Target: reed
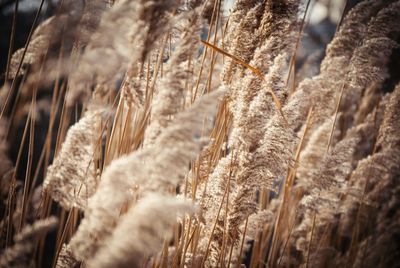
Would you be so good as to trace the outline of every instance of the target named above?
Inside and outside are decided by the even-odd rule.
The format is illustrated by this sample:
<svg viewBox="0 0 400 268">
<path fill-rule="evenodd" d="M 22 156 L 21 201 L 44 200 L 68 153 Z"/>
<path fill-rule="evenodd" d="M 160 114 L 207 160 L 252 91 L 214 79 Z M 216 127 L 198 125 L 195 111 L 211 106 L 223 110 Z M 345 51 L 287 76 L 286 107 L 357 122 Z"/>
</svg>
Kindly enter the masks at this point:
<svg viewBox="0 0 400 268">
<path fill-rule="evenodd" d="M 396 267 L 400 253 L 399 235 L 400 117 L 400 78 L 398 72 L 400 29 L 400 0 L 363 0 L 350 9 L 343 7 L 342 17 L 331 40 L 318 44 L 320 51 L 307 55 L 307 34 L 313 26 L 307 21 L 313 9 L 313 1 L 287 0 L 237 0 L 229 12 L 224 11 L 225 0 L 157 0 L 79 1 L 58 1 L 53 15 L 44 20 L 40 19 L 42 3 L 25 46 L 17 49 L 14 45 L 18 16 L 13 17 L 10 43 L 0 96 L 0 246 L 0 267 L 336 267 Z"/>
</svg>

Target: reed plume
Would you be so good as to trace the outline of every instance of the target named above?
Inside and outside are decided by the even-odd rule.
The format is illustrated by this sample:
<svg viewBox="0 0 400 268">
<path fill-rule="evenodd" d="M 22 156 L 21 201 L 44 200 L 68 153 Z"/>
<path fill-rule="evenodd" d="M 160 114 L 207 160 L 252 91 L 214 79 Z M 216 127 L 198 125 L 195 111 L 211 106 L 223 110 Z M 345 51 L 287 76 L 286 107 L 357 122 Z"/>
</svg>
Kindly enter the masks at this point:
<svg viewBox="0 0 400 268">
<path fill-rule="evenodd" d="M 335 215 L 339 215 L 340 194 L 345 193 L 347 184 L 346 179 L 352 170 L 352 156 L 360 139 L 359 135 L 355 130 L 340 141 L 329 151 L 321 162 L 319 167 L 310 176 L 309 180 L 310 184 L 306 185 L 305 191 L 307 192 L 302 198 L 299 205 L 305 210 L 302 222 L 298 226 L 294 232 L 293 236 L 297 238 L 296 246 L 299 251 L 303 252 L 304 261 L 309 258 L 312 260 L 311 264 L 317 266 L 321 265 L 314 264 L 319 261 L 318 254 L 324 254 L 325 247 L 320 248 L 321 239 L 324 239 L 326 226 L 334 223 L 335 219 Z M 323 260 L 328 260 L 325 254 Z"/>
<path fill-rule="evenodd" d="M 199 8 L 195 9 L 184 16 L 188 17 L 180 20 L 184 22 L 181 24 L 182 31 L 181 36 L 176 49 L 169 60 L 167 65 L 165 68 L 165 75 L 159 82 L 159 88 L 154 98 L 151 113 L 151 122 L 146 131 L 146 139 L 145 144 L 152 144 L 162 130 L 168 126 L 172 116 L 176 114 L 183 106 L 185 98 L 185 81 L 188 77 L 189 73 L 188 67 L 188 63 L 195 55 L 195 47 L 198 41 L 195 37 L 199 34 L 199 30 L 201 26 L 201 18 L 199 12 Z"/>
<path fill-rule="evenodd" d="M 0 267 L 4 268 L 9 267 L 26 267 L 30 265 L 31 261 L 31 254 L 33 253 L 36 241 L 35 242 L 36 237 L 40 237 L 45 233 L 54 228 L 57 223 L 57 218 L 52 217 L 50 218 L 36 221 L 31 225 L 26 226 L 22 229 L 20 233 L 16 234 L 14 238 L 14 245 L 3 252 L 0 257 Z"/>
<path fill-rule="evenodd" d="M 78 68 L 70 75 L 70 90 L 67 96 L 67 103 L 71 104 L 81 97 L 87 98 L 90 94 L 88 92 L 88 88 L 94 84 L 103 84 L 111 88 L 116 81 L 117 75 L 127 67 L 129 63 L 144 62 L 145 58 L 152 47 L 161 35 L 169 28 L 170 22 L 167 13 L 173 11 L 177 6 L 177 1 L 152 1 L 148 3 L 145 1 L 129 1 L 126 0 L 118 2 L 110 9 L 104 13 L 100 22 L 97 32 L 93 35 L 80 60 Z M 103 64 L 98 64 L 99 59 L 103 60 Z M 106 64 L 107 68 L 103 68 Z"/>
<path fill-rule="evenodd" d="M 225 41 L 224 39 L 224 46 L 231 55 L 240 55 L 241 59 L 248 63 L 252 59 L 255 49 L 259 41 L 255 32 L 259 26 L 260 22 L 258 18 L 263 14 L 264 6 L 261 2 L 253 1 L 248 1 L 248 4 L 237 0 L 235 8 L 236 12 L 234 11 L 232 13 L 229 22 L 229 27 L 227 30 L 227 36 Z M 244 67 L 236 64 L 235 61 L 229 58 L 224 65 L 224 69 L 221 75 L 223 80 L 229 83 L 232 79 L 233 74 L 244 70 Z M 243 17 L 239 21 L 235 21 L 239 15 L 235 13 L 241 13 Z M 244 13 L 247 8 L 250 9 L 245 13 Z"/>
<path fill-rule="evenodd" d="M 363 42 L 359 47 L 355 49 L 351 62 L 349 73 L 349 90 L 344 91 L 342 107 L 351 105 L 352 108 L 347 110 L 345 115 L 347 124 L 351 123 L 353 119 L 352 116 L 356 111 L 363 93 L 366 87 L 374 83 L 381 83 L 388 77 L 388 71 L 386 67 L 390 59 L 393 49 L 398 46 L 397 41 L 399 33 L 395 26 L 399 23 L 399 3 L 395 2 L 380 10 L 377 14 L 369 23 Z"/>
<path fill-rule="evenodd" d="M 53 199 L 58 202 L 66 209 L 70 209 L 76 207 L 82 210 L 86 208 L 88 200 L 94 193 L 98 184 L 97 171 L 95 167 L 95 163 L 96 159 L 94 159 L 96 149 L 100 144 L 100 139 L 99 134 L 100 127 L 98 123 L 101 121 L 101 116 L 102 110 L 98 109 L 92 108 L 74 125 L 70 128 L 60 151 L 54 160 L 53 164 L 48 168 L 46 177 L 44 181 L 44 190 L 50 193 Z"/>
<path fill-rule="evenodd" d="M 178 216 L 184 216 L 187 212 L 189 215 L 195 212 L 195 208 L 191 202 L 180 200 L 174 197 L 159 195 L 161 194 L 149 194 L 138 201 L 136 205 L 130 208 L 126 214 L 122 216 L 109 241 L 95 256 L 93 260 L 88 263 L 88 267 L 133 267 L 140 267 L 145 258 L 153 255 L 161 250 L 163 240 L 168 241 L 172 236 L 172 230 Z"/>
<path fill-rule="evenodd" d="M 243 140 L 249 144 L 243 144 L 250 153 L 242 152 L 238 157 L 243 159 L 240 163 L 240 168 L 236 173 L 235 177 L 237 188 L 233 193 L 232 210 L 229 216 L 229 236 L 234 241 L 238 239 L 239 232 L 238 229 L 244 220 L 250 215 L 257 212 L 258 203 L 255 200 L 254 194 L 265 188 L 273 189 L 275 179 L 281 175 L 282 171 L 273 168 L 283 165 L 283 172 L 287 171 L 285 166 L 290 163 L 291 154 L 289 153 L 289 158 L 286 162 L 280 156 L 286 154 L 285 143 L 289 141 L 283 138 L 283 133 L 289 133 L 289 140 L 296 138 L 288 131 L 286 132 L 286 125 L 279 113 L 270 119 L 272 123 L 268 123 L 264 127 L 265 121 L 264 115 L 271 114 L 272 107 L 264 104 L 271 101 L 265 90 L 255 98 L 251 104 L 249 110 L 250 117 L 244 126 L 252 126 L 244 135 Z M 266 80 L 270 82 L 266 86 L 281 90 L 284 85 L 283 79 L 286 68 L 286 58 L 284 54 L 275 58 L 275 63 L 271 68 Z M 254 143 L 261 147 L 254 148 Z M 279 138 L 271 136 L 277 134 Z M 263 160 L 268 157 L 268 161 Z M 267 142 L 272 141 L 268 144 L 264 143 Z"/>
<path fill-rule="evenodd" d="M 97 28 L 98 24 L 98 19 L 107 8 L 109 4 L 108 1 L 103 0 L 99 1 L 92 1 L 78 2 L 69 0 L 63 2 L 56 14 L 39 24 L 33 33 L 30 41 L 27 47 L 19 49 L 13 54 L 10 65 L 9 78 L 13 78 L 17 75 L 23 75 L 26 71 L 28 66 L 36 64 L 45 58 L 51 47 L 63 41 L 66 47 L 70 46 L 74 39 L 78 40 L 81 45 L 85 45 L 90 37 Z M 49 65 L 55 66 L 50 61 Z M 21 63 L 21 68 L 19 69 Z"/>
<path fill-rule="evenodd" d="M 343 234 L 352 236 L 354 245 L 354 249 L 343 256 L 338 260 L 345 261 L 352 257 L 355 265 L 361 265 L 365 262 L 369 262 L 373 265 L 384 264 L 390 266 L 394 264 L 397 253 L 397 242 L 392 238 L 396 236 L 399 222 L 395 219 L 397 212 L 391 213 L 389 211 L 396 211 L 398 186 L 395 181 L 399 175 L 398 160 L 398 149 L 399 139 L 394 130 L 399 122 L 399 97 L 400 87 L 397 85 L 394 92 L 390 94 L 390 98 L 386 106 L 384 118 L 380 127 L 374 151 L 371 155 L 360 161 L 351 178 L 350 183 L 358 185 L 361 192 L 358 198 L 349 196 L 346 205 L 346 209 L 341 221 Z M 370 229 L 374 224 L 376 224 L 378 228 Z M 353 218 L 355 213 L 357 217 Z M 381 194 L 384 192 L 388 194 Z"/>
<path fill-rule="evenodd" d="M 72 250 L 71 250 L 69 245 L 63 243 L 62 248 L 57 258 L 56 268 L 69 268 L 74 267 L 79 263 L 73 256 Z"/>
</svg>

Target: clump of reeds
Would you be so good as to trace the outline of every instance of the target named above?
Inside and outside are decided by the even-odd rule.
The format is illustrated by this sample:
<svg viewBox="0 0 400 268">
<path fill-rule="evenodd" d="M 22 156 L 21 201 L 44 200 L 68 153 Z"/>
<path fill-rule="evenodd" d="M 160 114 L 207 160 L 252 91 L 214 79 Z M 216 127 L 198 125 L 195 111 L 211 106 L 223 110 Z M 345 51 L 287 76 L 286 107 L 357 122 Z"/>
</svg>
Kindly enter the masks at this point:
<svg viewBox="0 0 400 268">
<path fill-rule="evenodd" d="M 331 267 L 339 265 L 350 267 L 395 267 L 399 254 L 399 210 L 400 142 L 398 132 L 400 125 L 400 78 L 393 70 L 400 40 L 400 1 L 364 0 L 350 10 L 346 9 L 321 62 L 312 55 L 298 72 L 297 60 L 310 9 L 310 1 L 286 0 L 237 0 L 227 18 L 222 11 L 223 1 L 104 0 L 98 1 L 61 1 L 56 13 L 36 26 L 25 46 L 10 55 L 5 77 L 6 81 L 0 95 L 1 113 L 0 123 L 1 247 L 0 267 L 222 267 Z M 9 150 L 20 118 L 24 118 L 20 143 L 14 163 L 10 159 Z M 40 121 L 46 121 L 44 137 L 38 136 Z M 55 227 L 56 231 L 47 236 L 45 232 Z"/>
</svg>

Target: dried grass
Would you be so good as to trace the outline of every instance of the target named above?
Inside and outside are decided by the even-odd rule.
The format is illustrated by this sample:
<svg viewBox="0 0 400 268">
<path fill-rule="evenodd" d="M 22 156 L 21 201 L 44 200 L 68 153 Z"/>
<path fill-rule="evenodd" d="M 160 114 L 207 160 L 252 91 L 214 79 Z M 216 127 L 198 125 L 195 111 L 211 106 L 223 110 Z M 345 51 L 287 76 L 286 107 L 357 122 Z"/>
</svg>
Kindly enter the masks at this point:
<svg viewBox="0 0 400 268">
<path fill-rule="evenodd" d="M 297 53 L 307 26 L 308 3 L 294 0 L 236 1 L 228 18 L 222 15 L 222 1 L 163 1 L 159 0 L 65 1 L 56 14 L 38 25 L 24 48 L 17 50 L 10 59 L 7 81 L 1 91 L 0 146 L 0 211 L 3 217 L 0 223 L 0 267 L 247 267 L 395 267 L 399 257 L 399 226 L 400 89 L 398 75 L 393 71 L 400 38 L 400 1 L 363 0 L 347 13 L 328 47 L 321 63 L 317 60 L 321 55 L 313 55 L 297 70 Z M 22 134 L 14 158 L 10 158 L 14 133 Z M 37 136 L 44 121 L 45 135 Z M 55 227 L 56 231 L 47 236 L 46 232 Z"/>
</svg>

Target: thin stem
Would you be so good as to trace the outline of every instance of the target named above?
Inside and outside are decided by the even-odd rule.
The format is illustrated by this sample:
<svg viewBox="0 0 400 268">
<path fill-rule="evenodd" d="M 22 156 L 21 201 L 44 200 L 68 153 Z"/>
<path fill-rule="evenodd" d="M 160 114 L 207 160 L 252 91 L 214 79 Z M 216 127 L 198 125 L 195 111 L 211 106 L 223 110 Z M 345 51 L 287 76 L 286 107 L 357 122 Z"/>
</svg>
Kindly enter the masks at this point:
<svg viewBox="0 0 400 268">
<path fill-rule="evenodd" d="M 15 34 L 16 30 L 16 26 L 17 16 L 18 12 L 19 0 L 16 0 L 15 3 L 14 11 L 13 16 L 12 27 L 9 44 L 9 49 L 8 53 L 6 70 L 5 79 L 6 81 L 9 77 L 9 73 L 12 55 L 14 43 Z"/>
<path fill-rule="evenodd" d="M 17 69 L 15 77 L 14 77 L 10 88 L 8 92 L 3 106 L 0 115 L 0 120 L 3 116 L 5 112 L 12 93 L 15 90 L 17 78 L 20 72 L 26 53 L 34 31 L 36 25 L 44 3 L 44 0 L 41 0 L 41 2 L 38 10 L 36 14 L 30 31 L 28 37 L 26 44 L 24 48 L 22 56 Z"/>
<path fill-rule="evenodd" d="M 306 267 L 307 268 L 308 268 L 310 259 L 310 255 L 312 242 L 313 238 L 314 231 L 315 229 L 316 217 L 317 212 L 315 210 L 314 212 L 313 223 L 312 225 L 310 241 L 309 241 L 307 254 Z"/>
</svg>

